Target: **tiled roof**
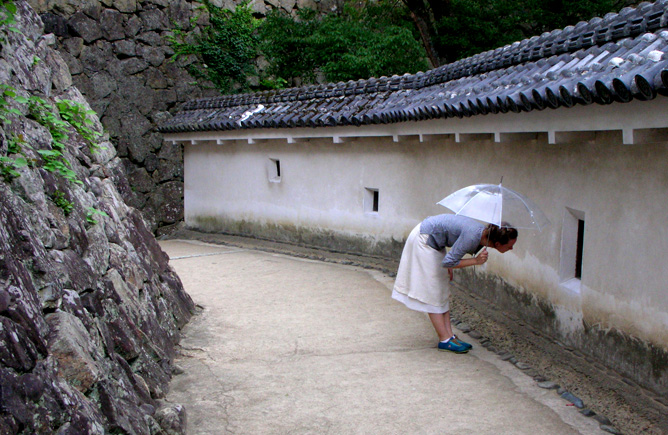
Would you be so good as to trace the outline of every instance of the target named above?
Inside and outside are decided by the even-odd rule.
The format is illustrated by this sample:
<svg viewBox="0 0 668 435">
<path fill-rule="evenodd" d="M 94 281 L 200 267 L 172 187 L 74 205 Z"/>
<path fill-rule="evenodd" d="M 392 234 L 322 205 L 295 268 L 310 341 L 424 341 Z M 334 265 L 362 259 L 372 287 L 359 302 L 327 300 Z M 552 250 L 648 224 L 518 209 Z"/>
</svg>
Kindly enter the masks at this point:
<svg viewBox="0 0 668 435">
<path fill-rule="evenodd" d="M 161 125 L 160 130 L 165 133 L 263 128 L 317 127 L 389 123 L 451 117 L 467 117 L 492 113 L 519 112 L 571 106 L 654 99 L 658 94 L 668 95 L 668 0 L 660 0 L 654 3 L 641 3 L 637 8 L 625 8 L 617 14 L 613 13 L 486 52 L 425 72 L 256 93 L 195 100 L 188 103 L 170 120 Z"/>
</svg>

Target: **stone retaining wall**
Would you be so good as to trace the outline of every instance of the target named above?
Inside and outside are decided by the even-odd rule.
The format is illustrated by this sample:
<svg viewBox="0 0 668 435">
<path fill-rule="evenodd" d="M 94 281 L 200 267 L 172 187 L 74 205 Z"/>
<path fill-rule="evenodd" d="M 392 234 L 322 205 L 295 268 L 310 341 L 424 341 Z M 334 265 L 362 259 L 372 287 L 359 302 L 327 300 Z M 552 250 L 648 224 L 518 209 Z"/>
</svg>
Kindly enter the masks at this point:
<svg viewBox="0 0 668 435">
<path fill-rule="evenodd" d="M 160 234 L 168 232 L 183 219 L 183 170 L 181 145 L 166 144 L 155 128 L 184 102 L 204 96 L 217 95 L 215 90 L 204 90 L 193 84 L 194 80 L 184 69 L 188 61 L 170 62 L 173 52 L 165 38 L 176 25 L 188 30 L 197 2 L 186 0 L 92 0 L 86 1 L 64 0 L 28 0 L 32 7 L 38 12 L 45 23 L 45 32 L 57 34 L 59 51 L 70 69 L 73 81 L 98 114 L 121 158 L 130 183 L 131 190 L 122 192 L 127 202 L 142 211 L 152 230 Z M 340 7 L 341 0 L 254 0 L 251 5 L 259 17 L 274 7 L 290 13 L 306 7 L 321 11 L 331 10 Z M 231 9 L 239 2 L 228 0 L 216 0 L 214 4 Z M 208 26 L 207 19 L 204 15 L 196 25 Z"/>
<path fill-rule="evenodd" d="M 15 97 L 4 95 L 5 107 L 2 112 L 11 122 L 0 122 L 0 156 L 12 159 L 25 158 L 29 165 L 16 169 L 18 176 L 0 176 L 0 434 L 93 434 L 116 433 L 152 434 L 185 433 L 185 412 L 182 406 L 163 402 L 172 373 L 179 332 L 194 312 L 194 305 L 139 212 L 125 203 L 117 187 L 130 191 L 122 163 L 108 137 L 102 137 L 95 153 L 75 130 L 69 127 L 62 151 L 78 181 L 72 182 L 47 169 L 39 151 L 54 151 L 53 134 L 18 97 L 43 99 L 58 119 L 55 101 L 66 99 L 88 107 L 85 99 L 73 84 L 65 62 L 55 49 L 55 36 L 42 34 L 42 21 L 26 3 L 18 0 L 17 33 L 0 28 L 0 83 L 12 87 Z M 100 120 L 95 116 L 92 128 L 101 132 Z M 22 152 L 16 152 L 16 141 Z"/>
</svg>

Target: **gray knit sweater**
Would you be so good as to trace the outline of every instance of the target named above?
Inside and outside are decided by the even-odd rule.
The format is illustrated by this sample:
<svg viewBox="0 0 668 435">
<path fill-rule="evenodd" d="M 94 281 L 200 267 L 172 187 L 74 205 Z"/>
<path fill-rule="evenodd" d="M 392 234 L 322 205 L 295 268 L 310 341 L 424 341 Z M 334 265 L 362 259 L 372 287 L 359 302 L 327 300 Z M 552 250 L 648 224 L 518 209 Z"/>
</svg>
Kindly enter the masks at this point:
<svg viewBox="0 0 668 435">
<path fill-rule="evenodd" d="M 462 257 L 466 254 L 475 254 L 481 247 L 480 242 L 485 225 L 477 221 L 467 217 L 450 214 L 443 214 L 429 217 L 422 221 L 420 228 L 420 233 L 429 235 L 427 243 L 430 247 L 440 251 L 447 247 L 451 248 L 446 254 L 442 263 L 444 267 L 453 267 L 458 265 Z"/>
</svg>

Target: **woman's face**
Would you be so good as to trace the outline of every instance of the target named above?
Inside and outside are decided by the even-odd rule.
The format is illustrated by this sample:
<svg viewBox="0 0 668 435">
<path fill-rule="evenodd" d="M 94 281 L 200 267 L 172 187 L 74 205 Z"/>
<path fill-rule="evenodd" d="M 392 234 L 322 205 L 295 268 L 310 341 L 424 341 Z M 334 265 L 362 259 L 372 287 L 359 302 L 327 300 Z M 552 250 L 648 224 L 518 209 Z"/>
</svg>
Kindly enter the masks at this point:
<svg viewBox="0 0 668 435">
<path fill-rule="evenodd" d="M 516 243 L 517 239 L 510 239 L 508 243 L 504 244 L 503 244 L 496 242 L 494 248 L 500 252 L 500 253 L 504 253 L 513 249 L 514 244 Z"/>
</svg>

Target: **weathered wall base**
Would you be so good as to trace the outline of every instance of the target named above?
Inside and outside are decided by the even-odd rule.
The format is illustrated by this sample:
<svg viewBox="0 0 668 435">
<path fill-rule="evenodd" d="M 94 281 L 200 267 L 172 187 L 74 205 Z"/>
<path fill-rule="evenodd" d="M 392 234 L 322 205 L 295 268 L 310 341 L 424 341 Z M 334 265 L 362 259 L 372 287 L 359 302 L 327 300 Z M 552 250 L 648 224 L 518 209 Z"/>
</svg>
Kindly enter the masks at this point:
<svg viewBox="0 0 668 435">
<path fill-rule="evenodd" d="M 324 228 L 316 229 L 296 226 L 291 223 L 283 223 L 279 224 L 269 223 L 262 224 L 257 222 L 242 220 L 230 220 L 213 216 L 190 217 L 186 223 L 188 229 L 206 232 L 218 233 L 250 237 L 285 243 L 297 244 L 303 246 L 323 248 L 331 251 L 370 255 L 396 259 L 400 258 L 404 242 L 394 239 L 375 239 L 367 235 L 339 232 Z"/>
<path fill-rule="evenodd" d="M 460 269 L 457 274 L 457 284 L 475 295 L 493 304 L 496 309 L 515 316 L 539 331 L 569 346 L 577 349 L 585 355 L 594 359 L 640 385 L 660 395 L 668 395 L 668 351 L 614 329 L 604 330 L 596 325 L 588 324 L 587 319 L 583 317 L 579 328 L 573 329 L 572 319 L 581 313 L 571 313 L 562 307 L 558 307 L 534 294 L 528 293 L 509 284 L 499 276 L 477 272 L 471 269 Z"/>
</svg>

